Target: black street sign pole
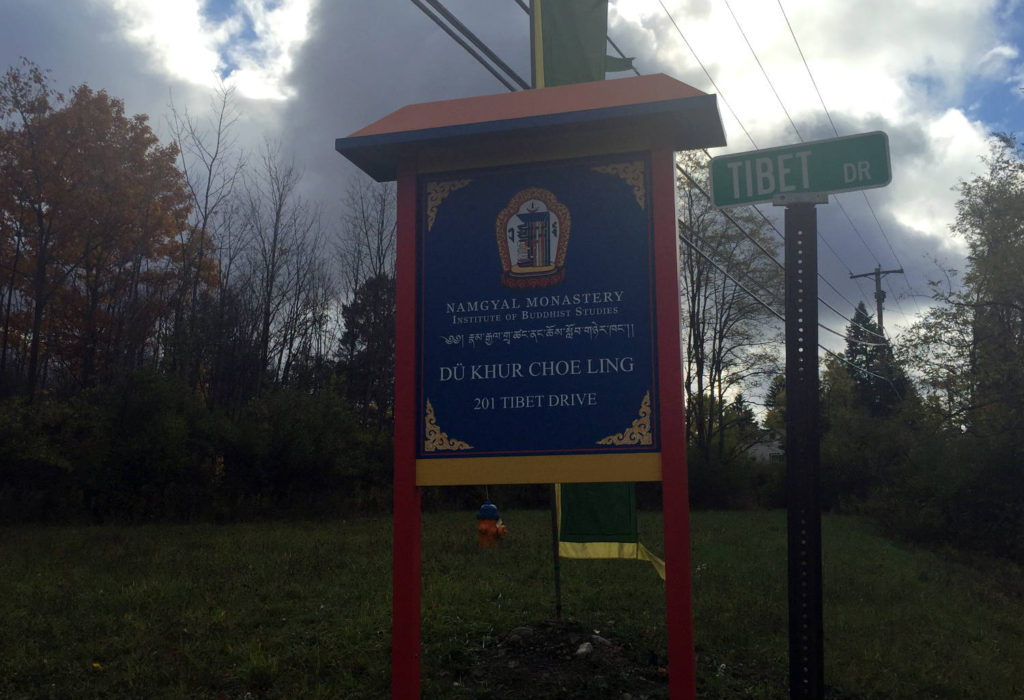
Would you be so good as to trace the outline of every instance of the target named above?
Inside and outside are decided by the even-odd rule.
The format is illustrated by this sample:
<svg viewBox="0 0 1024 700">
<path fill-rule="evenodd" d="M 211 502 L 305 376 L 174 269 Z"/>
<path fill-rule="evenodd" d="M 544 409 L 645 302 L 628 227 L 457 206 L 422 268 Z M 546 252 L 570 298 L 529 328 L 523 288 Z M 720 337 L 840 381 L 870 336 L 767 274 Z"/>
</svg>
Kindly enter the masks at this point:
<svg viewBox="0 0 1024 700">
<path fill-rule="evenodd" d="M 723 208 L 771 200 L 775 206 L 786 206 L 784 242 L 785 252 L 786 434 L 789 621 L 790 645 L 790 700 L 822 700 L 824 696 L 819 406 L 817 282 L 817 205 L 828 203 L 828 194 L 886 186 L 892 181 L 888 137 L 883 131 L 869 133 L 716 157 L 710 160 L 711 196 L 714 206 Z M 880 327 L 882 309 L 878 308 Z"/>
<path fill-rule="evenodd" d="M 827 195 L 779 195 L 772 203 L 786 206 L 784 241 L 785 255 L 786 433 L 790 686 L 790 700 L 821 700 L 824 696 L 822 574 L 820 485 L 817 275 L 817 214 L 815 205 L 827 203 Z"/>
</svg>

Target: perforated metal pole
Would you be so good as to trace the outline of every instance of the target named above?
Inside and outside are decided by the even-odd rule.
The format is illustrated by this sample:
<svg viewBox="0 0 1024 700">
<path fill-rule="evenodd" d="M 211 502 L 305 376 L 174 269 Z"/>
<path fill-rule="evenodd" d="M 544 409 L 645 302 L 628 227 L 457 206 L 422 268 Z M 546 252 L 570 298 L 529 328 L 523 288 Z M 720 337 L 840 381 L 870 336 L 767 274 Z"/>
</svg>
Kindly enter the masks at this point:
<svg viewBox="0 0 1024 700">
<path fill-rule="evenodd" d="M 819 408 L 817 282 L 817 221 L 815 204 L 809 203 L 786 203 L 784 243 L 785 249 L 786 434 L 790 664 L 790 696 L 792 700 L 820 700 L 824 697 L 820 488 Z"/>
</svg>

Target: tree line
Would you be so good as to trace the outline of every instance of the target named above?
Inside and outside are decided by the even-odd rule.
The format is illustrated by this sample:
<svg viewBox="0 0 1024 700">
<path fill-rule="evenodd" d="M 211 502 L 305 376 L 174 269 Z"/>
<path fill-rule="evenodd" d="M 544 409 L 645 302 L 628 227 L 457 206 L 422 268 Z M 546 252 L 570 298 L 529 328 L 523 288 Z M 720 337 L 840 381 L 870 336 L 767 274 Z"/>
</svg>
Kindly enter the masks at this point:
<svg viewBox="0 0 1024 700">
<path fill-rule="evenodd" d="M 993 135 L 982 172 L 958 183 L 957 215 L 949 231 L 966 244 L 968 253 L 962 274 L 947 269 L 932 285 L 931 305 L 898 338 L 890 339 L 861 302 L 855 307 L 844 333 L 845 351 L 823 355 L 820 378 L 822 494 L 824 508 L 868 515 L 894 535 L 941 545 L 952 545 L 1024 560 L 1024 162 L 1024 150 L 1011 135 Z M 755 461 L 746 446 L 767 440 L 781 451 L 785 432 L 785 377 L 780 371 L 782 319 L 770 309 L 782 310 L 781 268 L 770 260 L 777 247 L 760 216 L 726 216 L 708 206 L 702 156 L 688 156 L 680 172 L 681 275 L 687 336 L 686 379 L 688 450 L 692 498 L 696 504 L 713 507 L 784 506 L 784 463 Z M 757 421 L 742 391 L 768 378 L 763 420 Z"/>
<path fill-rule="evenodd" d="M 237 143 L 237 103 L 231 88 L 217 89 L 205 118 L 170 105 L 171 144 L 161 144 L 144 115 L 127 116 L 122 101 L 82 84 L 65 95 L 53 88 L 47 73 L 27 59 L 0 77 L 0 378 L 1 506 L 7 518 L 148 519 L 263 513 L 286 507 L 325 507 L 340 492 L 354 507 L 382 507 L 389 466 L 393 327 L 394 188 L 357 182 L 344 194 L 345 220 L 326 223 L 320 205 L 300 196 L 301 169 L 269 138 L 255 153 L 244 153 Z"/>
<path fill-rule="evenodd" d="M 250 517 L 287 512 L 348 513 L 389 508 L 393 393 L 395 196 L 393 186 L 355 183 L 342 193 L 343 217 L 327 222 L 320 205 L 300 196 L 301 168 L 270 138 L 249 154 L 237 145 L 237 104 L 231 88 L 217 89 L 203 118 L 169 105 L 170 144 L 161 144 L 144 116 L 126 116 L 122 101 L 83 85 L 64 95 L 52 88 L 46 72 L 26 60 L 0 78 L 0 445 L 0 511 L 7 520 L 129 520 Z M 904 334 L 890 340 L 862 304 L 851 310 L 844 352 L 824 356 L 821 374 L 823 496 L 826 508 L 867 514 L 898 535 L 1020 556 L 1024 533 L 1022 474 L 1024 374 L 1024 153 L 1012 137 L 997 136 L 980 175 L 961 182 L 954 232 L 968 246 L 967 268 L 934 284 L 932 304 Z M 780 454 L 785 430 L 782 326 L 783 282 L 778 236 L 755 210 L 721 213 L 708 203 L 706 157 L 688 153 L 679 157 L 680 288 L 685 345 L 684 384 L 692 503 L 699 507 L 784 507 L 784 461 L 757 456 L 756 445 Z M 521 488 L 516 493 L 527 506 L 540 496 Z M 747 397 L 763 394 L 760 408 Z"/>
</svg>

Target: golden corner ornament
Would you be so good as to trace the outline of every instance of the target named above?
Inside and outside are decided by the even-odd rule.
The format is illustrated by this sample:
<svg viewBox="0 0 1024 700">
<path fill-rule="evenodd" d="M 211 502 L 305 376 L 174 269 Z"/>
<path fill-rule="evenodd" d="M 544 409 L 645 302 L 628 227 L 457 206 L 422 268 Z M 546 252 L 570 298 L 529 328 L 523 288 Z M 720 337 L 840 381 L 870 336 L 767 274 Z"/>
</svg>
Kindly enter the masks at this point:
<svg viewBox="0 0 1024 700">
<path fill-rule="evenodd" d="M 712 201 L 716 207 L 723 208 L 777 200 L 784 204 L 786 199 L 812 194 L 826 194 L 887 186 L 892 181 L 888 139 L 884 132 L 876 131 L 851 136 L 807 142 L 780 147 L 720 156 L 710 159 Z"/>
</svg>

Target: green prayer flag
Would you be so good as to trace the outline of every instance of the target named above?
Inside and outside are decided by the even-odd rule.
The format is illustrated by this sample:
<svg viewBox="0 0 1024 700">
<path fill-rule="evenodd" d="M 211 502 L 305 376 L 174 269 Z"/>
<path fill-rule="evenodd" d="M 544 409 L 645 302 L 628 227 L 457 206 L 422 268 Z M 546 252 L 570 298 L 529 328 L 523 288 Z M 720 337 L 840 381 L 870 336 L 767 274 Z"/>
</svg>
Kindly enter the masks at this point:
<svg viewBox="0 0 1024 700">
<path fill-rule="evenodd" d="M 605 59 L 605 72 L 619 72 L 633 70 L 633 58 L 622 57 L 606 56 Z"/>
<path fill-rule="evenodd" d="M 605 52 L 607 32 L 607 0 L 533 0 L 533 21 L 535 61 L 535 81 L 537 88 L 600 80 L 604 79 L 608 57 Z"/>
<path fill-rule="evenodd" d="M 532 35 L 534 54 L 534 81 L 537 88 L 603 80 L 606 72 L 632 70 L 632 59 L 606 56 L 607 24 L 607 0 L 532 0 Z M 664 562 L 644 548 L 638 539 L 635 484 L 627 482 L 612 483 L 577 483 L 556 485 L 558 520 L 559 556 L 571 558 L 623 558 L 649 561 L 664 579 Z"/>
<path fill-rule="evenodd" d="M 661 578 L 665 579 L 665 562 L 639 543 L 636 511 L 635 484 L 630 482 L 610 483 L 577 483 L 556 485 L 556 498 L 558 513 L 558 555 L 567 558 L 613 558 L 649 561 Z"/>
<path fill-rule="evenodd" d="M 562 484 L 561 497 L 560 540 L 567 542 L 580 542 L 584 543 L 610 541 L 636 543 L 638 538 L 635 499 L 635 484 L 630 482 Z"/>
</svg>

